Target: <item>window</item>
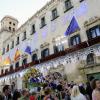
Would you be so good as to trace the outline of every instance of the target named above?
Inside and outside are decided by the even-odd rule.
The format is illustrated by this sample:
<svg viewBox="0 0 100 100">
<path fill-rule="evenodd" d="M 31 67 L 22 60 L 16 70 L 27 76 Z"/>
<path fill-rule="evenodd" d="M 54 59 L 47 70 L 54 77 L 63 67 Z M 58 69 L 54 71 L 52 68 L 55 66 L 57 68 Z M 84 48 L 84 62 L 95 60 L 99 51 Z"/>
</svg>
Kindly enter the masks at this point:
<svg viewBox="0 0 100 100">
<path fill-rule="evenodd" d="M 16 68 L 20 67 L 19 66 L 19 62 L 16 62 L 15 67 Z"/>
<path fill-rule="evenodd" d="M 81 42 L 80 35 L 76 35 L 70 38 L 70 42 L 71 46 L 79 44 Z"/>
<path fill-rule="evenodd" d="M 23 58 L 22 65 L 26 65 L 27 63 L 27 58 L 25 58 L 24 60 Z"/>
<path fill-rule="evenodd" d="M 1 74 L 5 73 L 4 72 L 3 68 L 1 71 Z"/>
<path fill-rule="evenodd" d="M 14 48 L 14 40 L 13 42 L 12 40 L 11 49 Z"/>
<path fill-rule="evenodd" d="M 10 32 L 11 31 L 11 27 L 9 27 Z"/>
<path fill-rule="evenodd" d="M 15 31 L 15 28 L 13 28 L 13 31 Z"/>
<path fill-rule="evenodd" d="M 83 2 L 85 0 L 80 0 L 80 2 Z"/>
<path fill-rule="evenodd" d="M 57 53 L 61 51 L 64 51 L 64 46 L 63 45 L 60 45 L 52 47 L 54 48 L 54 53 Z"/>
<path fill-rule="evenodd" d="M 17 41 L 16 45 L 20 44 L 19 43 L 19 36 L 17 37 Z"/>
<path fill-rule="evenodd" d="M 35 24 L 33 24 L 32 27 L 32 31 L 31 35 L 35 33 L 36 32 L 35 29 Z"/>
<path fill-rule="evenodd" d="M 56 8 L 52 10 L 52 20 L 50 21 L 52 21 L 58 17 L 57 10 Z"/>
<path fill-rule="evenodd" d="M 5 74 L 7 74 L 8 73 L 8 69 L 5 69 Z"/>
<path fill-rule="evenodd" d="M 73 9 L 72 3 L 71 5 L 71 0 L 66 0 L 65 3 L 65 12 L 71 9 L 72 7 Z"/>
<path fill-rule="evenodd" d="M 3 48 L 3 51 L 2 53 L 4 56 L 5 52 L 5 48 Z"/>
<path fill-rule="evenodd" d="M 23 34 L 23 40 L 22 38 L 23 41 L 26 40 L 26 30 Z"/>
<path fill-rule="evenodd" d="M 89 65 L 90 64 L 94 64 L 94 55 L 95 54 L 91 53 L 87 55 L 87 64 Z"/>
<path fill-rule="evenodd" d="M 7 53 L 9 50 L 9 45 L 8 43 L 6 50 Z"/>
<path fill-rule="evenodd" d="M 41 52 L 41 57 L 44 58 L 48 56 L 49 56 L 49 49 L 47 48 L 45 49 Z"/>
<path fill-rule="evenodd" d="M 10 25 L 12 22 L 9 22 Z"/>
<path fill-rule="evenodd" d="M 96 37 L 100 36 L 100 26 L 98 25 L 94 27 L 89 29 L 88 31 L 87 29 L 87 35 L 88 39 L 96 38 Z"/>
<path fill-rule="evenodd" d="M 10 65 L 10 71 L 14 70 L 13 69 L 13 65 Z"/>
<path fill-rule="evenodd" d="M 45 17 L 42 17 L 41 20 L 41 27 L 40 28 L 44 27 L 46 25 L 45 21 Z"/>
<path fill-rule="evenodd" d="M 32 31 L 31 35 L 35 33 L 36 32 L 35 29 L 35 24 L 33 24 L 32 27 Z"/>
<path fill-rule="evenodd" d="M 13 23 L 13 26 L 15 26 L 15 23 Z"/>
<path fill-rule="evenodd" d="M 32 57 L 32 61 L 36 61 L 37 59 L 37 54 L 33 54 Z"/>
</svg>

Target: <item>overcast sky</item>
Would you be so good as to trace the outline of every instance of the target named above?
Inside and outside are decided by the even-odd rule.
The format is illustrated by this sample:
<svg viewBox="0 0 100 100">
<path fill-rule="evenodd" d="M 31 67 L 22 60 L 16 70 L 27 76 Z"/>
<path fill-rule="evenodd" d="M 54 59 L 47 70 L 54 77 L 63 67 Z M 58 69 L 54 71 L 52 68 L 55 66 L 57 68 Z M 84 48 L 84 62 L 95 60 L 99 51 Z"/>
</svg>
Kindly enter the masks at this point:
<svg viewBox="0 0 100 100">
<path fill-rule="evenodd" d="M 19 25 L 23 24 L 26 20 L 27 22 L 28 17 L 29 18 L 42 7 L 49 1 L 51 0 L 0 0 L 0 21 L 5 15 L 9 15 L 14 17 L 18 19 L 19 23 Z"/>
</svg>

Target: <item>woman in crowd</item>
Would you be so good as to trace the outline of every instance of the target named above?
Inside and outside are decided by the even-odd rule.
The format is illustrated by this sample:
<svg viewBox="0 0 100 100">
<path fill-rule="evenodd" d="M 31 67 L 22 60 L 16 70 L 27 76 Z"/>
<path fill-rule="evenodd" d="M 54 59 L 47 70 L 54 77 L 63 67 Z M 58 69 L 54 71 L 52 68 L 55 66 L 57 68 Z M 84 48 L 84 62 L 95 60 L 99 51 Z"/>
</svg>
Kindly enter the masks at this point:
<svg viewBox="0 0 100 100">
<path fill-rule="evenodd" d="M 71 96 L 71 100 L 86 100 L 86 97 L 82 94 L 80 93 L 79 88 L 76 84 L 72 89 Z"/>
<path fill-rule="evenodd" d="M 100 100 L 100 80 L 98 79 L 94 79 L 92 82 L 92 86 L 93 90 L 92 95 L 92 100 Z"/>
</svg>

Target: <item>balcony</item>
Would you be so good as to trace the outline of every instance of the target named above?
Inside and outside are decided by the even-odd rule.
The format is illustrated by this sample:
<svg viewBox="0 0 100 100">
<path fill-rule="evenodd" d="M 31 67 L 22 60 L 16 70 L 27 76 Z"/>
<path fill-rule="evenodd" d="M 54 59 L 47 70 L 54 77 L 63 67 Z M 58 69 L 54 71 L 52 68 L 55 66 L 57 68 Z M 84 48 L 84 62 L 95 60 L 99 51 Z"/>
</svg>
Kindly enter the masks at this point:
<svg viewBox="0 0 100 100">
<path fill-rule="evenodd" d="M 66 55 L 66 54 L 74 52 L 88 47 L 93 45 L 96 44 L 100 43 L 100 37 L 97 37 L 88 41 L 82 42 L 80 44 L 73 46 L 70 48 L 66 49 L 63 51 L 50 55 L 49 56 L 42 59 L 40 59 L 36 61 L 29 63 L 23 66 L 21 66 L 17 68 L 12 70 L 13 71 L 10 70 L 6 73 L 1 73 L 0 77 L 2 77 L 6 75 L 13 74 L 15 72 L 17 72 L 30 67 L 34 65 L 35 65 L 48 61 L 56 58 L 59 57 Z"/>
</svg>

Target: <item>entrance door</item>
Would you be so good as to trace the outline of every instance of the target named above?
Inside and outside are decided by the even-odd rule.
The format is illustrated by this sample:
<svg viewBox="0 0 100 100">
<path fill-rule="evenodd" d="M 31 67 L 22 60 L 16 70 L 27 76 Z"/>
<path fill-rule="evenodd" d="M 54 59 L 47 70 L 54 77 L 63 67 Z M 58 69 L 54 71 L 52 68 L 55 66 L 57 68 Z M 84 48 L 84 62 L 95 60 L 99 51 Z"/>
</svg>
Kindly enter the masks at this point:
<svg viewBox="0 0 100 100">
<path fill-rule="evenodd" d="M 93 76 L 94 78 L 99 79 L 100 79 L 100 73 L 95 73 L 91 74 L 88 74 L 87 77 L 89 80 L 89 77 Z"/>
</svg>

